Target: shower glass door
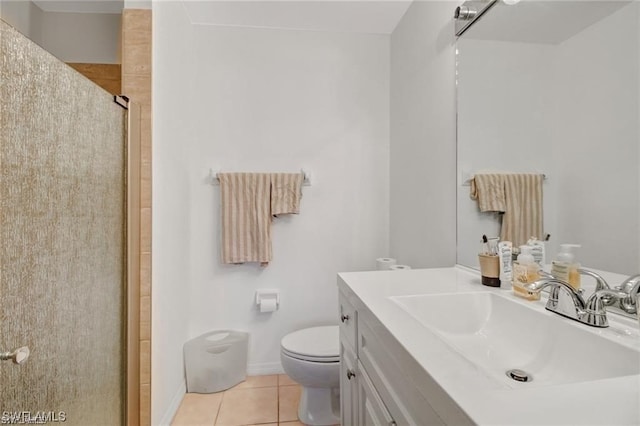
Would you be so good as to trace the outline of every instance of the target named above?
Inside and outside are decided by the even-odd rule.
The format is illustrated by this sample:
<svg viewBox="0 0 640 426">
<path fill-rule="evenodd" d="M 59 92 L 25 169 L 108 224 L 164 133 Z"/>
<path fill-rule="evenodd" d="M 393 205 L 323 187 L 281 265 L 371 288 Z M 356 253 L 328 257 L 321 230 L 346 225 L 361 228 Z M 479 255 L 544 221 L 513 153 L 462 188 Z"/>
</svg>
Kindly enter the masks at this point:
<svg viewBox="0 0 640 426">
<path fill-rule="evenodd" d="M 113 102 L 112 96 L 46 52 L 0 20 L 0 352 L 6 360 L 0 361 L 0 423 L 62 422 L 75 425 L 116 425 L 123 423 L 125 347 L 124 343 L 125 207 L 125 110 Z M 29 347 L 28 359 L 26 350 L 12 352 L 19 347 Z"/>
</svg>

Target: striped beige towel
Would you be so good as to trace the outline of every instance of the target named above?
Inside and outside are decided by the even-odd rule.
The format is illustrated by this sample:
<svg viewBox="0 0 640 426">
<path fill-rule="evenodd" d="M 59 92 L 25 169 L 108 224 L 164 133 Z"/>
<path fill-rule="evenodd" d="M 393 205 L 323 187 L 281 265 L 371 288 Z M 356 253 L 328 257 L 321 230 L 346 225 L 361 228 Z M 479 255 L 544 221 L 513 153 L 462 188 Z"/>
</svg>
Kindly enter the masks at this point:
<svg viewBox="0 0 640 426">
<path fill-rule="evenodd" d="M 299 214 L 300 206 L 300 200 L 302 195 L 301 190 L 304 177 L 303 173 L 273 173 L 271 176 L 271 214 L 275 216 L 281 214 Z"/>
<path fill-rule="evenodd" d="M 505 185 L 504 174 L 477 174 L 471 181 L 471 190 L 470 195 L 472 199 L 478 200 L 478 205 L 481 212 L 486 212 L 490 211 L 499 212 L 505 212 L 507 205 L 505 195 Z"/>
<path fill-rule="evenodd" d="M 222 262 L 226 264 L 249 262 L 259 262 L 264 265 L 272 259 L 271 234 L 271 219 L 270 208 L 271 176 L 267 173 L 219 173 L 218 178 L 220 182 L 221 194 L 222 224 Z"/>
<path fill-rule="evenodd" d="M 543 184 L 544 176 L 540 174 L 504 174 L 506 206 L 502 221 L 501 236 L 502 241 L 511 241 L 515 247 L 526 243 L 531 236 L 542 239 L 543 225 Z"/>
</svg>

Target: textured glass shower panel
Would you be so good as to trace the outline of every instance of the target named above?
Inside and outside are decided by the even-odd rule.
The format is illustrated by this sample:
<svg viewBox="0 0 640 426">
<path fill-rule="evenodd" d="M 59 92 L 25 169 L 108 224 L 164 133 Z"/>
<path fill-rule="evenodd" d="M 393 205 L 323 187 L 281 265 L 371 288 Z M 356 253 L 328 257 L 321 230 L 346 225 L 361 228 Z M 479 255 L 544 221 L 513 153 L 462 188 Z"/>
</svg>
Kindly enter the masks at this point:
<svg viewBox="0 0 640 426">
<path fill-rule="evenodd" d="M 0 350 L 7 351 L 26 344 L 32 350 L 29 360 L 20 366 L 5 362 L 0 363 L 0 415 L 27 410 L 27 416 L 65 416 L 67 425 L 121 424 L 123 411 L 124 190 L 124 157 L 125 111 L 114 103 L 111 96 L 27 39 L 1 20 L 0 170 Z"/>
</svg>

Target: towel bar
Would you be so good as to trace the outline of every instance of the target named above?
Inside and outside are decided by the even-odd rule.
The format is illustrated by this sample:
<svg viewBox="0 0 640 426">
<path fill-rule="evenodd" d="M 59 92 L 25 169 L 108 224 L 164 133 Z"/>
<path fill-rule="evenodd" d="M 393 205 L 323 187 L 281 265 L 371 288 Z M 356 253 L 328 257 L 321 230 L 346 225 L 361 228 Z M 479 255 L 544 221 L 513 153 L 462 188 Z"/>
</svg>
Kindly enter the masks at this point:
<svg viewBox="0 0 640 426">
<path fill-rule="evenodd" d="M 210 169 L 209 176 L 210 183 L 215 186 L 219 186 L 220 184 L 219 180 L 217 176 L 218 173 L 213 171 L 213 169 Z M 301 169 L 301 173 L 302 173 L 304 177 L 302 186 L 311 186 L 311 176 L 309 172 L 307 172 L 303 169 Z"/>
<path fill-rule="evenodd" d="M 474 179 L 475 175 L 470 173 L 462 172 L 461 176 L 461 180 L 462 182 L 461 186 L 470 186 L 471 184 L 471 180 Z M 544 173 L 530 172 L 528 173 L 535 174 L 542 174 L 543 178 L 543 181 L 548 181 L 548 175 Z M 487 173 L 501 173 L 499 172 L 484 172 Z M 508 172 L 501 172 L 506 174 Z"/>
</svg>

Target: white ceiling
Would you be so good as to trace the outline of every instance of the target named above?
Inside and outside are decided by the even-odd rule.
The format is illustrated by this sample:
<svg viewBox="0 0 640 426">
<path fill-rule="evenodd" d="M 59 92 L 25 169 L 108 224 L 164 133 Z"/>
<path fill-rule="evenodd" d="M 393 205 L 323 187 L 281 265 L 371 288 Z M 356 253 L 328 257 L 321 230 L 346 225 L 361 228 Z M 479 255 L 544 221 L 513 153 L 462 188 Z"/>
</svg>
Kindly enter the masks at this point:
<svg viewBox="0 0 640 426">
<path fill-rule="evenodd" d="M 204 25 L 237 26 L 260 28 L 272 28 L 306 30 L 388 34 L 392 32 L 411 4 L 411 0 L 365 1 L 332 0 L 260 1 L 217 1 L 183 0 L 183 5 L 192 23 Z"/>
</svg>

